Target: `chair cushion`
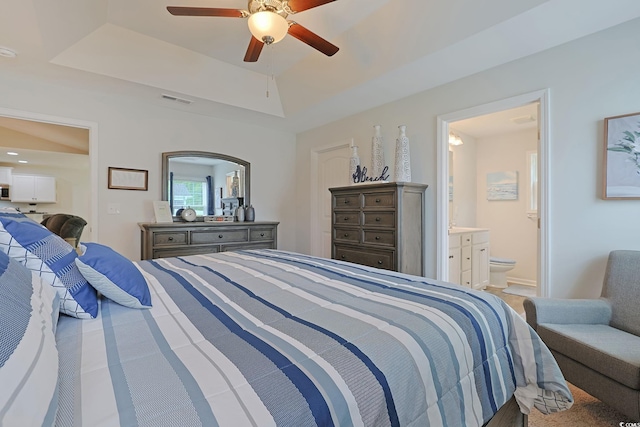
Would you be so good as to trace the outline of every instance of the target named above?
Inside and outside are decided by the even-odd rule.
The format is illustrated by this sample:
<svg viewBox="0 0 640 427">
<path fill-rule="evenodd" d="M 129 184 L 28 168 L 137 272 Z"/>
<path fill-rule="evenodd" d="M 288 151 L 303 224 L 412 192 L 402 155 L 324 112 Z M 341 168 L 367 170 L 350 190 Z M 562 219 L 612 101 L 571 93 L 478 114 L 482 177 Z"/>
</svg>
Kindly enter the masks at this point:
<svg viewBox="0 0 640 427">
<path fill-rule="evenodd" d="M 624 385 L 636 390 L 640 390 L 640 337 L 625 332 L 607 325 L 581 324 L 539 324 L 537 332 L 549 348 L 562 354 Z"/>
</svg>

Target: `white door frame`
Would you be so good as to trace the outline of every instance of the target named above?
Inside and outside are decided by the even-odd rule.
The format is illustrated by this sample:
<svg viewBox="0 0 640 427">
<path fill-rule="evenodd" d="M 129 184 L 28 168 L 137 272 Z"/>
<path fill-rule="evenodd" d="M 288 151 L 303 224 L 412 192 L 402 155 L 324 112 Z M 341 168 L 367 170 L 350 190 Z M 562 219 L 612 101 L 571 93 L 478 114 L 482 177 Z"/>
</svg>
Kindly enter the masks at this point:
<svg viewBox="0 0 640 427">
<path fill-rule="evenodd" d="M 540 134 L 538 150 L 539 171 L 538 196 L 539 235 L 538 254 L 538 295 L 545 297 L 549 296 L 549 262 L 550 258 L 549 247 L 549 171 L 550 121 L 550 89 L 545 89 L 442 115 L 437 117 L 437 175 L 438 179 L 436 200 L 437 212 L 437 279 L 448 281 L 448 222 L 449 214 L 448 191 L 449 164 L 448 159 L 448 147 L 449 123 L 513 108 L 539 101 L 540 113 L 538 118 Z"/>
<path fill-rule="evenodd" d="M 311 176 L 310 185 L 310 192 L 311 198 L 310 202 L 311 216 L 310 245 L 310 255 L 321 256 L 321 240 L 316 238 L 319 234 L 320 222 L 320 206 L 318 206 L 318 196 L 317 192 L 318 182 L 318 155 L 326 152 L 350 147 L 354 145 L 354 138 L 349 139 L 313 148 L 310 154 L 310 172 Z"/>
<path fill-rule="evenodd" d="M 88 129 L 89 133 L 90 184 L 91 197 L 90 204 L 90 213 L 91 223 L 89 228 L 90 240 L 98 241 L 98 158 L 97 154 L 98 138 L 98 123 L 80 120 L 37 113 L 10 109 L 0 107 L 0 116 L 23 120 L 33 121 L 64 126 Z"/>
</svg>

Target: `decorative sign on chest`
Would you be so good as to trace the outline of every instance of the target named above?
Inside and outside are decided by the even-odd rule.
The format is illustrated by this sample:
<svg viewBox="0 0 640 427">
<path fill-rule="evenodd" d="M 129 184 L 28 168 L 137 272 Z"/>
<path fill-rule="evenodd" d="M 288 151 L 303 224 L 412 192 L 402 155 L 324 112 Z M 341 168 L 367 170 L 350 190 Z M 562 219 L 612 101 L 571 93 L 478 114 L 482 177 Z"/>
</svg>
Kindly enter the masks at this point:
<svg viewBox="0 0 640 427">
<path fill-rule="evenodd" d="M 375 177 L 371 177 L 367 176 L 367 170 L 366 166 L 362 166 L 358 165 L 355 172 L 352 177 L 354 183 L 375 182 L 379 181 L 382 182 L 387 181 L 389 177 L 388 172 L 389 167 L 387 166 L 384 167 L 380 175 Z"/>
</svg>

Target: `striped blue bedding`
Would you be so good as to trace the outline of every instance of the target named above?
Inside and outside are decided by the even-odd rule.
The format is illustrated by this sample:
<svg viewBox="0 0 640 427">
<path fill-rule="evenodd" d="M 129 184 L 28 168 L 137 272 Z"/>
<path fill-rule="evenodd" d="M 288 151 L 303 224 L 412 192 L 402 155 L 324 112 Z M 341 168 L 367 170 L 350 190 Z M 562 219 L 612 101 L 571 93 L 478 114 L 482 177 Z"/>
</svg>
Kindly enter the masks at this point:
<svg viewBox="0 0 640 427">
<path fill-rule="evenodd" d="M 534 406 L 546 413 L 567 409 L 573 398 L 549 350 L 518 314 L 493 295 L 439 282 L 338 261 L 275 250 L 253 250 L 150 260 L 136 263 L 150 285 L 153 309 L 136 311 L 103 299 L 97 320 L 60 319 L 56 335 L 60 356 L 58 426 L 273 426 L 481 426 L 514 394 L 525 414 Z"/>
</svg>

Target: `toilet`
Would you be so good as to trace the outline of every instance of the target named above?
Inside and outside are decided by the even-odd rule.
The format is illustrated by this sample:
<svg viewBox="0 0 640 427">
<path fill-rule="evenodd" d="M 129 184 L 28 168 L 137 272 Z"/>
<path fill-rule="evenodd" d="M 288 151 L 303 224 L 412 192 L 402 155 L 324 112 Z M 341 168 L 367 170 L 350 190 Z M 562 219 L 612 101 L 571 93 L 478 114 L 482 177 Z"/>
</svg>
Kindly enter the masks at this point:
<svg viewBox="0 0 640 427">
<path fill-rule="evenodd" d="M 506 258 L 490 257 L 490 285 L 494 287 L 501 288 L 508 288 L 506 273 L 514 268 L 516 264 L 516 261 L 511 259 Z"/>
</svg>

